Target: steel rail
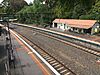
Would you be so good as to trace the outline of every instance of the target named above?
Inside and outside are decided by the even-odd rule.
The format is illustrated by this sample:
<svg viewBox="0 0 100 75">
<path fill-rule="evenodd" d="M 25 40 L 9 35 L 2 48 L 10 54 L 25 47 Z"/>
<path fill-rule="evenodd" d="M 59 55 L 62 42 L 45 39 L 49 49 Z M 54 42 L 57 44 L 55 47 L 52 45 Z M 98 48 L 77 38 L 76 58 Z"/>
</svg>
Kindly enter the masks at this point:
<svg viewBox="0 0 100 75">
<path fill-rule="evenodd" d="M 34 43 L 28 38 L 24 36 L 19 33 L 17 34 L 13 31 L 11 29 L 11 32 L 19 38 L 25 45 L 29 47 L 29 49 L 31 49 L 33 53 L 35 53 L 47 66 L 57 75 L 66 75 L 70 73 L 72 75 L 78 75 L 76 74 L 72 71 L 72 70 L 67 67 L 61 62 L 55 58 L 55 57 L 51 55 L 47 52 L 41 48 L 41 47 Z M 60 65 L 60 67 L 56 67 L 59 66 Z M 34 47 L 35 47 L 35 48 L 34 49 Z M 36 50 L 35 51 L 35 49 L 36 49 Z"/>
</svg>

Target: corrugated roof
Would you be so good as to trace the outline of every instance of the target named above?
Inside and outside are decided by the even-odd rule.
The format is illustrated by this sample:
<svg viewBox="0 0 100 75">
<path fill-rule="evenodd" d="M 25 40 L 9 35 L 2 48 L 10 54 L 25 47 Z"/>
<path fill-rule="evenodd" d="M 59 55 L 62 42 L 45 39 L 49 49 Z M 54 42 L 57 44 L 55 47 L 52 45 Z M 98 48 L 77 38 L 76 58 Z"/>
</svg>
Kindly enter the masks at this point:
<svg viewBox="0 0 100 75">
<path fill-rule="evenodd" d="M 60 23 L 69 24 L 67 25 L 71 27 L 82 28 L 87 29 L 92 27 L 96 22 L 96 20 L 83 20 L 71 19 L 56 19 L 52 22 L 56 23 Z"/>
</svg>

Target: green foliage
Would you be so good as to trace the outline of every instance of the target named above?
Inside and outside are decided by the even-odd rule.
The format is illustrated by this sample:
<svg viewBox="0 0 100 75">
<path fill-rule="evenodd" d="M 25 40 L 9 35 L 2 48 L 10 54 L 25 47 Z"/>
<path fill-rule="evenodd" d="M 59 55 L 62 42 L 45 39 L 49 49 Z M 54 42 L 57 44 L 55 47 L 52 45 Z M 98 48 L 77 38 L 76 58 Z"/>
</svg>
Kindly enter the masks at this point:
<svg viewBox="0 0 100 75">
<path fill-rule="evenodd" d="M 25 7 L 20 11 L 17 13 L 18 17 L 17 15 L 19 22 L 26 23 L 32 23 L 33 19 L 32 18 L 34 14 L 31 13 L 34 12 L 34 7 L 32 6 L 27 6 Z M 30 13 L 30 14 L 29 15 L 29 13 Z"/>
<path fill-rule="evenodd" d="M 8 14 L 12 14 L 17 12 L 21 10 L 24 6 L 29 5 L 23 0 L 5 0 L 1 3 L 3 8 L 4 8 L 4 12 Z"/>
<path fill-rule="evenodd" d="M 97 0 L 95 4 L 94 6 L 93 4 L 91 11 L 90 9 L 90 14 L 95 16 L 95 19 L 100 20 L 100 0 Z"/>
<path fill-rule="evenodd" d="M 4 8 L 2 7 L 0 7 L 0 13 L 3 13 L 4 12 Z"/>
<path fill-rule="evenodd" d="M 92 15 L 82 15 L 78 18 L 82 19 L 86 19 L 84 20 L 91 19 Z"/>
<path fill-rule="evenodd" d="M 91 19 L 100 20 L 100 0 L 34 0 L 33 5 L 31 2 L 27 7 L 27 3 L 26 5 L 24 1 L 23 3 L 23 0 L 4 0 L 3 3 L 4 7 L 1 9 L 0 7 L 0 12 L 4 11 L 7 12 L 12 13 L 17 12 L 17 17 L 19 21 L 19 22 L 26 23 L 34 23 L 40 25 L 38 24 L 45 25 L 43 24 L 48 24 L 52 23 L 52 21 L 56 18 L 66 18 L 81 19 Z M 7 2 L 9 3 L 7 6 Z M 6 7 L 8 8 L 5 8 Z"/>
<path fill-rule="evenodd" d="M 17 15 L 21 15 L 19 16 L 18 17 L 20 22 L 25 23 L 34 23 L 40 25 L 38 24 L 44 25 L 44 22 L 46 24 L 47 22 L 47 24 L 51 23 L 52 17 L 52 15 L 50 14 L 52 14 L 50 10 L 49 10 L 47 5 L 46 4 L 42 4 L 41 1 L 37 0 L 33 0 L 35 1 L 33 5 L 31 6 L 24 7 L 22 10 L 17 13 Z M 24 15 L 25 15 L 25 16 L 24 17 Z"/>
<path fill-rule="evenodd" d="M 72 14 L 71 18 L 78 18 L 82 15 L 86 13 L 85 12 L 83 8 L 83 7 L 78 4 L 78 5 L 75 6 L 73 11 Z"/>
</svg>

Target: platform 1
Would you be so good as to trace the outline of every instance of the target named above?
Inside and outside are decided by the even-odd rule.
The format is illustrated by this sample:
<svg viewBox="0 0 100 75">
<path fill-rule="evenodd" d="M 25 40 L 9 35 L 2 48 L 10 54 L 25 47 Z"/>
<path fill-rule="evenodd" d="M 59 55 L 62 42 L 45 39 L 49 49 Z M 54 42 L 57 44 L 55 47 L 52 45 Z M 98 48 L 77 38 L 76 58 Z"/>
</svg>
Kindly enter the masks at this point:
<svg viewBox="0 0 100 75">
<path fill-rule="evenodd" d="M 13 49 L 15 50 L 14 53 L 16 59 L 14 60 L 16 60 L 15 63 L 15 70 L 13 67 L 11 70 L 11 75 L 52 75 L 50 71 L 44 64 L 41 60 L 40 61 L 30 49 L 29 51 L 29 48 L 20 41 L 16 36 L 12 34 L 12 44 L 14 48 Z"/>
<path fill-rule="evenodd" d="M 15 35 L 11 34 L 12 47 L 13 47 L 15 58 L 15 69 L 11 64 L 10 69 L 10 71 L 11 75 L 53 75 L 52 71 L 37 57 L 35 55 L 32 51 L 31 53 L 31 49 L 30 51 L 29 48 L 20 41 Z M 0 36 L 0 72 L 1 74 L 0 75 L 6 75 L 5 62 L 7 59 L 7 55 L 6 54 L 7 52 L 4 46 L 5 46 L 5 40 L 6 42 L 5 37 L 4 35 L 2 36 Z"/>
<path fill-rule="evenodd" d="M 5 46 L 5 40 L 3 35 L 1 36 L 0 37 L 0 75 L 5 75 L 6 74 L 5 65 L 5 64 L 7 57 Z"/>
</svg>

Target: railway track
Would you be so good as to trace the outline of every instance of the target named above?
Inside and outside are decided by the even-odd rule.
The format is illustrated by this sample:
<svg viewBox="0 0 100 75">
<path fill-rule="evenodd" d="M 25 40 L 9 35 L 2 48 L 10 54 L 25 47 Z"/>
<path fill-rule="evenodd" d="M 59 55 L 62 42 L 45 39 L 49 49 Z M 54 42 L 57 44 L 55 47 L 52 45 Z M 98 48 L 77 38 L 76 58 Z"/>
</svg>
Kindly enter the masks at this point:
<svg viewBox="0 0 100 75">
<path fill-rule="evenodd" d="M 34 29 L 32 30 L 36 30 L 34 31 L 38 32 L 43 35 L 50 38 L 57 40 L 64 43 L 68 45 L 75 46 L 73 47 L 79 48 L 79 49 L 89 53 L 100 57 L 100 51 L 99 51 L 95 49 L 89 48 L 87 47 L 74 42 L 75 41 L 71 42 L 73 41 L 69 41 L 72 39 L 65 39 L 58 36 L 53 35 L 55 34 L 49 33 L 48 33 Z"/>
<path fill-rule="evenodd" d="M 36 30 L 34 31 L 38 32 L 43 35 L 50 38 L 55 39 L 69 45 L 73 46 L 82 50 L 89 53 L 100 57 L 100 50 L 99 46 L 92 46 L 94 45 L 90 46 L 89 44 L 80 42 L 76 40 L 70 39 L 72 38 L 67 38 L 63 36 L 56 35 L 50 32 L 45 32 L 45 31 L 34 28 L 31 29 Z M 89 46 L 89 47 L 88 48 L 88 46 Z M 93 50 L 93 48 L 94 48 L 94 49 Z"/>
<path fill-rule="evenodd" d="M 69 68 L 69 67 L 67 67 L 67 64 L 65 64 L 63 62 L 59 61 L 59 59 L 55 58 L 55 56 L 52 56 L 53 55 L 47 52 L 45 49 L 44 52 L 43 51 L 41 51 L 41 47 L 40 50 L 39 50 L 39 46 L 38 45 L 34 43 L 34 45 L 33 44 L 31 44 L 32 43 L 32 40 L 31 40 L 27 36 L 26 39 L 30 40 L 30 44 L 32 47 L 35 48 L 36 50 L 38 49 L 39 50 L 38 53 L 40 53 L 41 55 L 44 59 L 47 60 L 47 62 L 49 62 L 61 75 L 65 75 L 68 74 L 68 75 L 75 75 L 75 73 L 76 73 L 76 75 L 82 75 L 77 73 L 77 72 L 75 72 L 75 70 L 73 70 L 73 68 Z M 99 51 L 97 51 L 92 49 L 88 49 L 86 47 L 83 47 L 83 46 L 79 46 L 76 44 L 66 40 L 63 39 L 60 39 L 59 37 L 52 35 L 50 33 L 49 34 L 42 32 L 38 30 L 34 30 L 34 33 L 31 35 L 39 34 L 49 38 L 51 38 L 58 41 L 62 42 L 67 45 L 73 46 L 80 49 L 78 49 L 83 51 L 89 53 L 98 57 L 100 57 L 100 54 Z M 22 35 L 20 32 L 17 32 Z M 33 29 L 33 28 L 30 28 L 30 29 Z M 72 72 L 70 72 L 70 69 Z M 23 37 L 25 37 L 25 35 Z M 48 53 L 47 55 L 46 53 Z M 60 62 L 59 64 L 58 62 Z M 38 46 L 38 48 L 37 47 Z M 54 57 L 52 58 L 52 57 Z M 63 65 L 65 65 L 63 66 Z M 32 37 L 31 37 L 32 38 Z M 56 59 L 57 59 L 57 60 Z M 57 61 L 58 61 L 58 62 Z M 51 63 L 50 62 L 51 62 Z M 59 68 L 59 69 L 58 69 Z"/>
<path fill-rule="evenodd" d="M 34 43 L 26 37 L 22 35 L 19 33 L 17 34 L 23 39 L 32 47 L 46 60 L 52 67 L 58 71 L 60 75 L 78 75 L 76 74 L 70 69 L 68 67 L 58 60 L 53 56 L 51 55 L 40 47 Z"/>
</svg>

